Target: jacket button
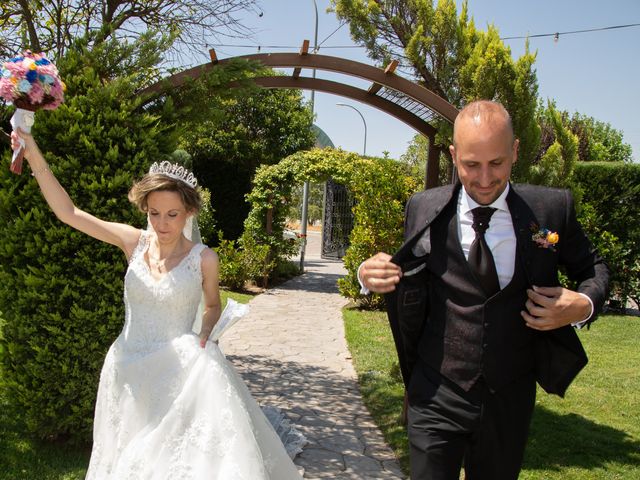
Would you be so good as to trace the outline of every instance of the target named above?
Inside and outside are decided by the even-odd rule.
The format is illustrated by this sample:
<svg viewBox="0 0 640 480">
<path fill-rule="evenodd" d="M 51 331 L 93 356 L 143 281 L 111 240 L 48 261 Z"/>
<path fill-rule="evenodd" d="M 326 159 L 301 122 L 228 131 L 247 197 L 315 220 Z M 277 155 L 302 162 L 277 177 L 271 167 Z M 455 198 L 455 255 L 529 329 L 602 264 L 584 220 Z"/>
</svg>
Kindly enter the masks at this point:
<svg viewBox="0 0 640 480">
<path fill-rule="evenodd" d="M 483 349 L 484 347 L 486 349 L 488 346 L 487 342 L 486 344 L 485 342 L 483 345 Z"/>
</svg>

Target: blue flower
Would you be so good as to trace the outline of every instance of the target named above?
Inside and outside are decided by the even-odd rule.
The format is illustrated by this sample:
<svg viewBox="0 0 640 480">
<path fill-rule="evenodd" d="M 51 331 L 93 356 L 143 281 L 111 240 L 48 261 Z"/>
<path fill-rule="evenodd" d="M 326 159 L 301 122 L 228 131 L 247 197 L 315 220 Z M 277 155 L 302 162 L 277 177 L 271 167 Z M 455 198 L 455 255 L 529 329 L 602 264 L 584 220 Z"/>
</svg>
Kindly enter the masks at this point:
<svg viewBox="0 0 640 480">
<path fill-rule="evenodd" d="M 17 88 L 19 92 L 26 93 L 30 91 L 31 89 L 31 84 L 28 80 L 24 79 L 17 84 Z"/>
<path fill-rule="evenodd" d="M 31 83 L 35 82 L 37 80 L 38 76 L 38 74 L 36 70 L 28 70 L 25 76 L 26 80 L 27 80 Z"/>
<path fill-rule="evenodd" d="M 54 79 L 51 75 L 45 74 L 39 76 L 40 81 L 45 84 L 50 85 L 54 84 Z"/>
</svg>

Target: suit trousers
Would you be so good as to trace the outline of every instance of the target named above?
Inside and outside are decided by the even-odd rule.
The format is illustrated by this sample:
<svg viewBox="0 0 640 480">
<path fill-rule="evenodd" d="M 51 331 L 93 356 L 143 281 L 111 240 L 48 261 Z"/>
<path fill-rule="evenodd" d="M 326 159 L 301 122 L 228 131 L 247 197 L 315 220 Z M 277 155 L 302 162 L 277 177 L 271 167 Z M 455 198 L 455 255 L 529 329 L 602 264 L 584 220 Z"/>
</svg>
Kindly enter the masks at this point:
<svg viewBox="0 0 640 480">
<path fill-rule="evenodd" d="M 468 392 L 464 390 L 422 362 L 418 362 L 413 371 L 408 391 L 409 405 L 408 413 L 411 480 L 458 480 L 463 463 L 466 480 L 517 480 L 520 471 L 536 397 L 536 385 L 533 373 L 521 378 L 497 392 L 493 391 L 486 385 L 481 377 Z"/>
</svg>

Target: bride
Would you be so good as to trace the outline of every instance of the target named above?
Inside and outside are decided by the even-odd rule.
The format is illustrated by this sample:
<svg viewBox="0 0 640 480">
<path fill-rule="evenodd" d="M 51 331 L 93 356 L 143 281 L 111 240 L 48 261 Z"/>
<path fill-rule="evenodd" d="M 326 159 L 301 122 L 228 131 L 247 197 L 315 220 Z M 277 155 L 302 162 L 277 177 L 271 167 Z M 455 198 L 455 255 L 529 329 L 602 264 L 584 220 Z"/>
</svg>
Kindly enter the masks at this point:
<svg viewBox="0 0 640 480">
<path fill-rule="evenodd" d="M 193 242 L 182 233 L 190 218 L 197 214 L 201 201 L 193 175 L 167 162 L 153 165 L 149 173 L 131 187 L 129 199 L 148 216 L 150 230 L 142 230 L 123 224 L 103 221 L 77 208 L 52 173 L 32 136 L 21 132 L 12 134 L 12 148 L 19 148 L 19 136 L 26 142 L 25 156 L 48 204 L 61 221 L 97 239 L 118 246 L 130 261 L 125 277 L 124 297 L 126 316 L 122 332 L 108 351 L 101 374 L 95 412 L 92 454 L 86 479 L 152 479 L 285 480 L 301 478 L 280 439 L 241 379 L 209 336 L 221 314 L 217 254 L 202 244 Z M 191 331 L 202 299 L 204 305 L 199 336 Z"/>
</svg>

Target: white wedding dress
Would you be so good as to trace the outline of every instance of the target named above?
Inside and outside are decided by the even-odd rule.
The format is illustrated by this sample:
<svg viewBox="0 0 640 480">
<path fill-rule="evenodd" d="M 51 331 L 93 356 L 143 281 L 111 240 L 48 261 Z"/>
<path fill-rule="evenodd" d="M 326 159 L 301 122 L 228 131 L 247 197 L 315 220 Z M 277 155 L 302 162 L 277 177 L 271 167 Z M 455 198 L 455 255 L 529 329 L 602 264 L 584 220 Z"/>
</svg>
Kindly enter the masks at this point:
<svg viewBox="0 0 640 480">
<path fill-rule="evenodd" d="M 192 330 L 202 293 L 201 253 L 206 246 L 197 243 L 180 263 L 159 281 L 153 278 L 144 257 L 150 235 L 145 231 L 132 255 L 125 279 L 126 320 L 123 330 L 108 352 L 101 374 L 95 413 L 93 446 L 87 479 L 104 480 L 204 480 L 297 480 L 301 478 L 282 442 L 241 379 L 215 343 L 208 341 L 205 350 L 199 346 L 199 338 Z"/>
</svg>

